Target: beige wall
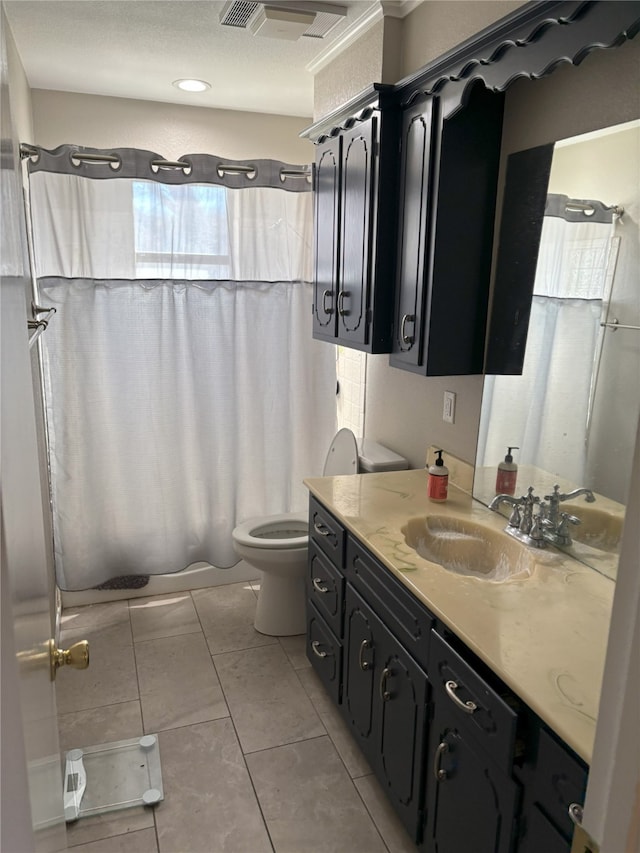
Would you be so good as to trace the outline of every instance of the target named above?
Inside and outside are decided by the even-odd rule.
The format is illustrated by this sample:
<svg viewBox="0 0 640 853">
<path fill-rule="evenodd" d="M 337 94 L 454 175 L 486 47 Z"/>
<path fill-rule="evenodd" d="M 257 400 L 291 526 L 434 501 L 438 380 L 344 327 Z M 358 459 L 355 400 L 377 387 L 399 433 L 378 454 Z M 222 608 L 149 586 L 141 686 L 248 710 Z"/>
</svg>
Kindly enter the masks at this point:
<svg viewBox="0 0 640 853">
<path fill-rule="evenodd" d="M 384 27 L 382 19 L 364 33 L 360 39 L 341 54 L 332 62 L 318 72 L 314 79 L 314 118 L 316 119 L 328 114 L 371 84 L 382 81 L 382 70 Z"/>
<path fill-rule="evenodd" d="M 36 144 L 48 149 L 67 143 L 99 148 L 134 147 L 152 151 L 168 159 L 174 159 L 186 154 L 207 153 L 235 159 L 271 158 L 295 164 L 307 163 L 313 159 L 312 146 L 306 141 L 298 138 L 299 132 L 311 123 L 310 117 L 291 117 L 204 108 L 136 100 L 34 89 L 32 95 Z"/>
<path fill-rule="evenodd" d="M 448 0 L 425 0 L 404 19 L 403 33 L 402 64 L 402 77 L 406 77 L 436 58 L 524 4 L 518 0 L 462 0 L 455 2 Z"/>
<path fill-rule="evenodd" d="M 5 17 L 3 21 L 6 39 L 7 55 L 7 63 L 12 119 L 15 126 L 16 136 L 21 143 L 34 143 L 32 107 L 30 90 L 20 57 L 17 52 L 10 28 Z"/>
</svg>

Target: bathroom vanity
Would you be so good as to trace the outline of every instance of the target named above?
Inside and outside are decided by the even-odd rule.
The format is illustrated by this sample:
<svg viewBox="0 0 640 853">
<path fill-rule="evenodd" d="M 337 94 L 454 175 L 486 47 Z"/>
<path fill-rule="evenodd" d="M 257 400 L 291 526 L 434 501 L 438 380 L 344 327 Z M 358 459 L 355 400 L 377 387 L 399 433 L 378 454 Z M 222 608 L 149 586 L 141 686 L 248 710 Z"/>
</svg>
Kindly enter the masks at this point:
<svg viewBox="0 0 640 853">
<path fill-rule="evenodd" d="M 307 654 L 414 842 L 424 851 L 463 851 L 472 839 L 474 853 L 552 853 L 570 850 L 574 819 L 579 821 L 593 745 L 614 585 L 606 578 L 552 547 L 540 550 L 528 549 L 504 533 L 505 520 L 453 485 L 446 504 L 427 501 L 425 470 L 306 479 L 310 494 Z"/>
</svg>

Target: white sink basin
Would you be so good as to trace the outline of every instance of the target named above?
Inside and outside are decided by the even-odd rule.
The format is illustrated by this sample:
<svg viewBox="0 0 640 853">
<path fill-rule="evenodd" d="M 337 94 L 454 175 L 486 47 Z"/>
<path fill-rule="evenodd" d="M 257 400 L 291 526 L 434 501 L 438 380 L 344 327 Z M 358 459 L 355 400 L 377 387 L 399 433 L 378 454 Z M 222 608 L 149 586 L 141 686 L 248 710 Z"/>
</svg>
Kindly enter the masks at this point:
<svg viewBox="0 0 640 853">
<path fill-rule="evenodd" d="M 502 532 L 465 519 L 452 516 L 430 515 L 410 519 L 402 529 L 406 543 L 425 559 L 438 564 L 449 571 L 493 582 L 500 582 L 514 578 L 522 579 L 530 575 L 535 565 L 535 558 L 531 551 Z"/>
</svg>

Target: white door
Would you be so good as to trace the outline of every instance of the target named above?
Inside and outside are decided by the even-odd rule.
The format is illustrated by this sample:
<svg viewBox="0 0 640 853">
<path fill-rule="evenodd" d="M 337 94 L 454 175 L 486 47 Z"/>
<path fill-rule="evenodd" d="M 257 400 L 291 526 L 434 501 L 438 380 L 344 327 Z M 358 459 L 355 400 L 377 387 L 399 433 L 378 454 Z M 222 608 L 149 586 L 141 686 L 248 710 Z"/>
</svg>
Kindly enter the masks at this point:
<svg viewBox="0 0 640 853">
<path fill-rule="evenodd" d="M 2 636 L 1 640 L 2 704 L 1 727 L 2 775 L 0 790 L 2 819 L 0 849 L 4 851 L 56 851 L 67 850 L 62 801 L 62 779 L 57 728 L 54 684 L 50 680 L 48 644 L 52 634 L 51 593 L 53 579 L 48 577 L 42 493 L 38 456 L 34 397 L 27 328 L 28 267 L 21 182 L 9 102 L 4 10 L 0 10 L 2 15 L 0 30 L 1 93 L 0 186 L 1 213 L 0 220 L 0 415 L 1 483 L 0 504 L 2 528 L 1 575 Z"/>
</svg>

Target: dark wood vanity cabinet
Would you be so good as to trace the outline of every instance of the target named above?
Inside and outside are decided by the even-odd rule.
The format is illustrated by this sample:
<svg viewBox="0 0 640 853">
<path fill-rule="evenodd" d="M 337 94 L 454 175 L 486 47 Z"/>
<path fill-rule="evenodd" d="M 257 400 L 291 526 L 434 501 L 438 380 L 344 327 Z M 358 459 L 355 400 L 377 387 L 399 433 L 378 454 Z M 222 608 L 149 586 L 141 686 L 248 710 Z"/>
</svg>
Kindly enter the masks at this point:
<svg viewBox="0 0 640 853">
<path fill-rule="evenodd" d="M 496 853 L 510 853 L 514 848 L 521 789 L 512 774 L 518 717 L 516 712 L 440 635 L 433 633 L 429 670 L 433 683 L 434 716 L 430 728 L 428 765 L 431 775 L 426 784 L 426 822 L 422 850 L 454 853 L 466 849 L 472 838 L 474 850 Z"/>
<path fill-rule="evenodd" d="M 554 735 L 543 726 L 534 731 L 535 742 L 529 761 L 523 766 L 523 777 L 526 781 L 517 853 L 538 853 L 542 850 L 552 853 L 566 853 L 570 849 L 574 826 L 572 815 L 581 810 L 584 802 L 588 775 L 588 769 L 584 762 Z"/>
<path fill-rule="evenodd" d="M 391 365 L 427 375 L 473 374 L 482 373 L 502 122 L 503 96 L 487 90 L 480 83 L 471 89 L 465 104 L 451 117 L 443 117 L 438 96 L 412 99 L 402 114 L 399 221 L 394 330 Z"/>
<path fill-rule="evenodd" d="M 395 258 L 395 227 L 397 188 L 397 105 L 386 96 L 386 86 L 374 86 L 365 95 L 345 106 L 339 119 L 334 115 L 304 132 L 315 141 L 315 239 L 313 307 L 313 337 L 373 353 L 390 352 Z M 339 129 L 333 124 L 339 120 Z"/>
<path fill-rule="evenodd" d="M 548 729 L 530 709 L 335 518 L 316 498 L 310 497 L 310 542 L 307 582 L 307 656 L 363 752 L 394 809 L 418 848 L 426 853 L 569 853 L 573 827 L 568 806 L 583 803 L 588 767 Z"/>
<path fill-rule="evenodd" d="M 419 666 L 351 585 L 347 584 L 345 600 L 345 622 L 342 713 L 352 732 L 399 816 L 412 838 L 416 839 L 421 831 L 422 815 L 422 780 L 429 687 L 427 675 Z"/>
</svg>

